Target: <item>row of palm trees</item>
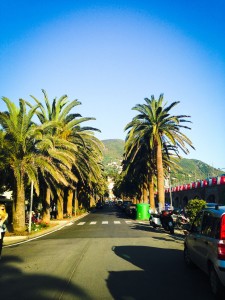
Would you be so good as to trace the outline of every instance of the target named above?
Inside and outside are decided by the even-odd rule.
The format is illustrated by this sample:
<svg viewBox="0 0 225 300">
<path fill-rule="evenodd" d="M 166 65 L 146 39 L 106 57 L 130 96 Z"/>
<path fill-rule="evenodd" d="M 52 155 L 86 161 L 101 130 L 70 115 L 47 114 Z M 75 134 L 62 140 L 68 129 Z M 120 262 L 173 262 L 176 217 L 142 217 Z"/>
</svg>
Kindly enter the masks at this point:
<svg viewBox="0 0 225 300">
<path fill-rule="evenodd" d="M 31 96 L 35 103 L 33 104 L 20 98 L 18 106 L 7 98 L 3 96 L 2 100 L 8 109 L 4 112 L 0 112 L 0 122 L 1 126 L 0 135 L 0 168 L 2 184 L 8 189 L 13 190 L 13 227 L 15 232 L 20 232 L 25 230 L 25 193 L 32 183 L 37 196 L 41 197 L 43 208 L 43 221 L 48 222 L 50 219 L 50 202 L 53 198 L 57 200 L 58 218 L 63 218 L 64 199 L 67 198 L 67 211 L 70 215 L 72 208 L 72 202 L 74 191 L 82 193 L 104 195 L 106 188 L 106 182 L 102 170 L 102 158 L 103 144 L 95 137 L 94 132 L 99 131 L 98 129 L 87 126 L 82 126 L 84 122 L 94 120 L 94 118 L 84 117 L 77 113 L 73 113 L 72 109 L 81 104 L 78 100 L 69 101 L 67 96 L 64 95 L 58 99 L 56 97 L 51 104 L 46 93 L 43 89 L 44 104 L 33 96 Z"/>
<path fill-rule="evenodd" d="M 78 100 L 69 101 L 66 95 L 53 100 L 51 104 L 46 93 L 43 89 L 44 104 L 32 95 L 31 97 L 36 104 L 32 104 L 20 98 L 18 106 L 7 98 L 2 98 L 8 110 L 0 113 L 0 167 L 2 184 L 13 191 L 13 224 L 14 230 L 19 232 L 25 230 L 25 194 L 32 182 L 36 195 L 42 199 L 43 213 L 43 222 L 50 222 L 50 200 L 57 199 L 58 217 L 62 219 L 66 200 L 68 214 L 72 214 L 72 203 L 74 195 L 78 191 L 88 196 L 96 194 L 103 196 L 107 189 L 102 163 L 103 144 L 93 135 L 98 129 L 87 126 L 81 126 L 83 123 L 95 119 L 80 116 L 80 114 L 72 113 L 72 109 L 81 104 Z M 194 148 L 187 136 L 182 133 L 180 129 L 191 129 L 183 123 L 189 122 L 190 115 L 171 115 L 170 110 L 180 102 L 174 102 L 167 106 L 162 95 L 157 99 L 151 97 L 151 99 L 145 98 L 145 103 L 136 105 L 133 109 L 139 113 L 124 128 L 128 131 L 125 142 L 123 166 L 123 171 L 117 180 L 114 189 L 114 194 L 119 196 L 124 195 L 141 199 L 145 202 L 150 201 L 151 207 L 155 207 L 154 193 L 157 189 L 158 201 L 162 207 L 165 203 L 164 192 L 164 180 L 171 168 L 176 168 L 176 159 L 179 155 L 180 148 L 186 155 L 188 151 L 187 145 Z"/>
<path fill-rule="evenodd" d="M 114 187 L 114 194 L 121 197 L 121 195 L 128 197 L 140 199 L 144 202 L 150 202 L 150 206 L 154 209 L 156 204 L 154 195 L 157 191 L 157 201 L 161 207 L 165 207 L 165 200 L 164 185 L 165 179 L 172 168 L 174 169 L 178 168 L 176 162 L 179 157 L 179 150 L 186 154 L 189 153 L 188 146 L 194 149 L 191 140 L 180 130 L 184 129 L 192 129 L 184 124 L 190 121 L 188 115 L 174 115 L 170 114 L 171 109 L 175 107 L 179 102 L 172 102 L 169 106 L 165 101 L 162 93 L 157 100 L 153 95 L 151 99 L 145 98 L 145 103 L 136 105 L 133 109 L 139 113 L 126 126 L 124 131 L 128 131 L 125 142 L 125 147 L 123 163 L 123 170 Z"/>
</svg>

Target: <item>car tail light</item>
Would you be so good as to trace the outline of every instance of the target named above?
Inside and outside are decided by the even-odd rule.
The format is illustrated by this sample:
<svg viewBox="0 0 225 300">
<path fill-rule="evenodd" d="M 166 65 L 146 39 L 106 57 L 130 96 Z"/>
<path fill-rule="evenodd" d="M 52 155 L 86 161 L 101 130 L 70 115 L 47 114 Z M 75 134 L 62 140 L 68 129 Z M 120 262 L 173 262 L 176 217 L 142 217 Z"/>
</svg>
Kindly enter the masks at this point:
<svg viewBox="0 0 225 300">
<path fill-rule="evenodd" d="M 225 240 L 225 215 L 223 215 L 221 219 L 220 234 L 220 238 L 221 240 Z"/>
<path fill-rule="evenodd" d="M 220 240 L 218 244 L 218 259 L 225 260 L 225 242 L 224 240 Z"/>
<path fill-rule="evenodd" d="M 218 258 L 221 259 L 225 260 L 225 215 L 223 215 L 221 219 L 220 232 L 220 240 L 218 244 Z"/>
</svg>

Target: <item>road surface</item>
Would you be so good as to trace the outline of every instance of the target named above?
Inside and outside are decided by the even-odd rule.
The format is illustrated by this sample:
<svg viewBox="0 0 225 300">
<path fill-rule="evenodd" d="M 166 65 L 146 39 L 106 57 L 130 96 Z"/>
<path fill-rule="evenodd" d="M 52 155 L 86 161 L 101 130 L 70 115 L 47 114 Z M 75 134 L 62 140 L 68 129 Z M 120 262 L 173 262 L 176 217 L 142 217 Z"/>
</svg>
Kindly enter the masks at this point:
<svg viewBox="0 0 225 300">
<path fill-rule="evenodd" d="M 3 249 L 3 257 L 0 263 L 0 298 L 6 300 L 23 299 L 36 300 L 65 299 L 106 300 L 110 299 L 127 300 L 151 299 L 174 300 L 179 299 L 188 300 L 213 300 L 207 278 L 199 269 L 190 270 L 183 264 L 183 240 L 179 234 L 170 235 L 160 230 L 151 229 L 147 222 L 128 219 L 122 212 L 114 207 L 107 206 L 94 212 L 75 222 L 70 223 L 62 229 L 56 232 L 29 242 Z"/>
</svg>

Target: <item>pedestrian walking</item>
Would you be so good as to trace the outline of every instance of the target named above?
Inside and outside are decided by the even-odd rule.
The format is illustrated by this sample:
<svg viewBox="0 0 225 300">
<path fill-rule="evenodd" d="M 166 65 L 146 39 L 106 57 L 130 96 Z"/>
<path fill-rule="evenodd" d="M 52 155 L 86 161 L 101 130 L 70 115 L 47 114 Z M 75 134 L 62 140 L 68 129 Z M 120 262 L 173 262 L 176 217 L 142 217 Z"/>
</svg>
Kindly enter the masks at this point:
<svg viewBox="0 0 225 300">
<path fill-rule="evenodd" d="M 3 245 L 3 241 L 6 230 L 6 222 L 8 218 L 8 213 L 7 215 L 5 204 L 0 204 L 0 260 L 1 258 L 2 249 Z"/>
<path fill-rule="evenodd" d="M 50 211 L 51 219 L 54 219 L 52 218 L 56 219 L 57 215 L 57 207 L 55 202 L 53 200 L 50 205 Z"/>
</svg>

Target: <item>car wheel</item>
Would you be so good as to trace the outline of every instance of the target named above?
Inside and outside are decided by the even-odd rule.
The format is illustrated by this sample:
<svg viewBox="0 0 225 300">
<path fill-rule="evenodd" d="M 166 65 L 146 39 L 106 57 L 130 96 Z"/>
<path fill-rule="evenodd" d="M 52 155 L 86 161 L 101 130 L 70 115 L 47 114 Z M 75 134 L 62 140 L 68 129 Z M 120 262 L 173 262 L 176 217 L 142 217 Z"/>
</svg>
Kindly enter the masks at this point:
<svg viewBox="0 0 225 300">
<path fill-rule="evenodd" d="M 193 267 L 194 265 L 191 259 L 189 251 L 187 247 L 188 246 L 185 246 L 184 251 L 183 255 L 184 253 L 184 258 L 185 264 L 189 267 Z"/>
<path fill-rule="evenodd" d="M 174 234 L 174 228 L 170 228 L 170 234 Z"/>
<path fill-rule="evenodd" d="M 221 283 L 215 270 L 213 266 L 211 266 L 209 270 L 209 274 L 210 284 L 212 292 L 216 297 L 218 299 L 223 299 L 221 298 L 224 294 L 224 289 Z"/>
<path fill-rule="evenodd" d="M 167 226 L 169 227 L 169 230 L 170 234 L 174 234 L 174 226 L 172 225 Z"/>
</svg>

